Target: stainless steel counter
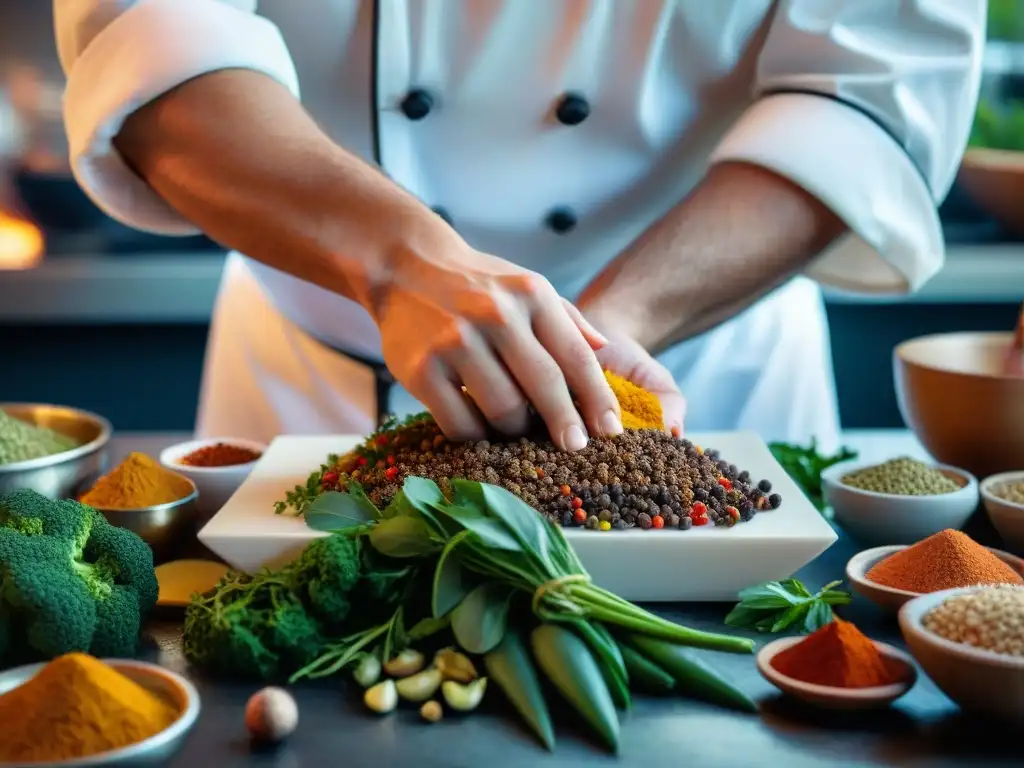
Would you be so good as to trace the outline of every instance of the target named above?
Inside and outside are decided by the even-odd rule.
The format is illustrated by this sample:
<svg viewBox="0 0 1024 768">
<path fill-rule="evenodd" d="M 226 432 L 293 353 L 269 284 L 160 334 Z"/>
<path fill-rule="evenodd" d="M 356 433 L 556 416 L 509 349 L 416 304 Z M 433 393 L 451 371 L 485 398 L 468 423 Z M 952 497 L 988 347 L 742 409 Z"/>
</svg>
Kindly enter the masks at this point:
<svg viewBox="0 0 1024 768">
<path fill-rule="evenodd" d="M 89 324 L 94 323 L 180 324 L 205 322 L 210 318 L 225 258 L 219 253 L 171 253 L 162 254 L 59 257 L 50 259 L 37 268 L 22 272 L 0 272 L 0 322 Z M 1024 244 L 950 246 L 945 267 L 922 291 L 904 301 L 919 303 L 993 303 L 1016 302 L 1024 298 Z M 835 296 L 828 300 L 843 303 L 893 303 L 892 299 L 871 299 Z"/>
</svg>

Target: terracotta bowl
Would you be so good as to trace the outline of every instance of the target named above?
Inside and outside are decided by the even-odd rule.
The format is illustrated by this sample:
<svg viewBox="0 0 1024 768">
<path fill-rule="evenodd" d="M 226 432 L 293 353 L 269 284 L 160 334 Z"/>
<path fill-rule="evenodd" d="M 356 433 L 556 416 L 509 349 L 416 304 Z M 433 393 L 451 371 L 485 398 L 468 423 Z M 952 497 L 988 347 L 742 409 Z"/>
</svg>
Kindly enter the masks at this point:
<svg viewBox="0 0 1024 768">
<path fill-rule="evenodd" d="M 958 175 L 958 184 L 974 201 L 981 208 L 1009 232 L 1018 236 L 1024 236 L 1024 152 L 988 149 L 970 149 L 965 153 Z"/>
<path fill-rule="evenodd" d="M 1024 377 L 1012 375 L 1005 368 L 1013 333 L 964 332 L 921 337 L 900 343 L 894 351 L 894 372 L 898 405 L 905 422 L 937 462 L 964 468 L 979 478 L 1024 467 Z"/>
</svg>

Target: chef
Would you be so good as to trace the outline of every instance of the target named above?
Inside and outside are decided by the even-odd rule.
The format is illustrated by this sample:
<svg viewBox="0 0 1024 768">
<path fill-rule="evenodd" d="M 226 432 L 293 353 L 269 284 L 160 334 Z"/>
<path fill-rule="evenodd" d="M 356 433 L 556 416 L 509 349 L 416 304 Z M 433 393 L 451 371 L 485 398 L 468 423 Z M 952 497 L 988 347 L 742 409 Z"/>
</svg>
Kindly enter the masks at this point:
<svg viewBox="0 0 1024 768">
<path fill-rule="evenodd" d="M 487 425 L 511 434 L 523 430 L 531 404 L 566 450 L 621 430 L 617 407 L 600 369 L 609 368 L 662 396 L 668 428 L 756 430 L 768 439 L 835 441 L 839 424 L 821 285 L 876 295 L 911 293 L 941 269 L 945 250 L 936 208 L 952 183 L 971 125 L 979 84 L 986 12 L 985 0 L 308 0 L 75 0 L 54 0 L 59 56 L 68 77 L 64 111 L 74 172 L 80 185 L 111 216 L 141 230 L 180 236 L 202 231 L 231 249 L 213 316 L 197 431 L 266 440 L 279 433 L 366 433 L 384 411 L 430 409 L 450 437 L 477 437 Z"/>
</svg>

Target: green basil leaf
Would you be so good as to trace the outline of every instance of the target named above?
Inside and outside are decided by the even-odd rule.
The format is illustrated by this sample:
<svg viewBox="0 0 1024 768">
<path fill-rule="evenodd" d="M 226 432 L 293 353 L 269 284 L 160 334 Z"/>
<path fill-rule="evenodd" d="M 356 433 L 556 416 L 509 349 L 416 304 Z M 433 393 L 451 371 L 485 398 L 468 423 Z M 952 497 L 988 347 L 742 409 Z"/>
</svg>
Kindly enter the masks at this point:
<svg viewBox="0 0 1024 768">
<path fill-rule="evenodd" d="M 490 514 L 503 522 L 509 531 L 520 543 L 527 554 L 533 556 L 550 571 L 554 571 L 551 556 L 549 534 L 549 525 L 537 511 L 506 489 L 495 485 L 475 483 L 471 486 L 470 481 L 454 480 L 453 486 L 461 491 L 465 488 L 466 495 L 472 497 L 475 493 L 481 496 Z"/>
<path fill-rule="evenodd" d="M 844 605 L 849 604 L 852 600 L 852 596 L 847 592 L 839 590 L 828 590 L 822 594 L 820 599 L 831 605 Z"/>
<path fill-rule="evenodd" d="M 376 519 L 370 511 L 354 497 L 346 492 L 330 491 L 322 494 L 315 499 L 305 511 L 305 521 L 307 526 L 315 530 L 325 532 L 336 532 L 355 526 L 363 525 Z"/>
<path fill-rule="evenodd" d="M 360 484 L 350 480 L 346 485 L 346 491 L 356 502 L 362 506 L 371 519 L 378 520 L 382 518 L 382 513 L 370 499 L 366 494 L 363 488 Z"/>
<path fill-rule="evenodd" d="M 498 582 L 488 582 L 475 588 L 451 613 L 451 625 L 454 636 L 460 646 L 469 653 L 478 654 L 485 654 L 500 644 L 506 632 L 510 600 L 515 590 Z"/>
<path fill-rule="evenodd" d="M 431 617 L 425 618 L 416 623 L 407 633 L 408 641 L 415 642 L 434 635 L 446 629 L 450 626 L 450 619 L 446 616 L 439 619 Z"/>
<path fill-rule="evenodd" d="M 394 558 L 410 558 L 421 557 L 437 552 L 441 549 L 441 544 L 432 534 L 431 530 L 422 520 L 415 517 L 395 517 L 382 521 L 371 530 L 368 536 L 371 545 L 381 554 Z"/>
<path fill-rule="evenodd" d="M 811 609 L 812 603 L 808 602 L 793 606 L 777 615 L 773 624 L 770 630 L 771 633 L 776 633 L 782 631 L 799 622 L 803 621 L 806 614 Z"/>
<path fill-rule="evenodd" d="M 743 628 L 752 626 L 765 617 L 765 611 L 751 609 L 742 604 L 739 604 L 731 610 L 724 620 L 725 625 L 739 628 Z"/>
<path fill-rule="evenodd" d="M 430 513 L 433 505 L 445 503 L 445 497 L 435 482 L 429 479 L 416 476 L 405 477 L 402 488 L 403 498 L 414 508 L 421 512 Z"/>
<path fill-rule="evenodd" d="M 507 529 L 501 521 L 482 516 L 470 507 L 465 507 L 460 505 L 450 504 L 437 509 L 464 529 L 471 531 L 479 537 L 488 547 L 515 552 L 522 552 L 523 548 L 520 543 Z"/>
<path fill-rule="evenodd" d="M 440 555 L 435 569 L 431 600 L 432 615 L 436 619 L 446 616 L 462 602 L 469 593 L 469 579 L 455 551 L 472 535 L 472 531 L 464 530 L 448 541 Z"/>
<path fill-rule="evenodd" d="M 833 619 L 833 613 L 831 608 L 825 601 L 816 601 L 808 612 L 804 624 L 804 631 L 809 633 L 817 630 L 831 622 Z"/>
<path fill-rule="evenodd" d="M 752 628 L 759 633 L 770 633 L 775 622 L 775 618 L 776 614 L 769 614 L 762 619 L 754 623 Z"/>
<path fill-rule="evenodd" d="M 794 578 L 789 578 L 779 582 L 780 586 L 788 592 L 798 597 L 808 598 L 812 597 L 812 595 L 802 582 Z"/>
<path fill-rule="evenodd" d="M 381 515 L 383 519 L 387 519 L 399 516 L 409 516 L 411 512 L 415 511 L 407 499 L 403 490 L 400 489 L 392 498 L 386 508 L 382 511 Z"/>
</svg>

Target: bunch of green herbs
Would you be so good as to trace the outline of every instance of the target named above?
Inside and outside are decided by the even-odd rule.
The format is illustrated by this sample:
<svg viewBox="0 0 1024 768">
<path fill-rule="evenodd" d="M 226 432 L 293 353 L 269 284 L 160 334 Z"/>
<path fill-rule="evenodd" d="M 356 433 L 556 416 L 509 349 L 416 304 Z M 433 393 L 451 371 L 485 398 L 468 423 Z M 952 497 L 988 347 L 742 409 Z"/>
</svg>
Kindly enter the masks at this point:
<svg viewBox="0 0 1024 768">
<path fill-rule="evenodd" d="M 750 629 L 763 633 L 776 633 L 795 628 L 805 633 L 814 632 L 834 619 L 833 606 L 844 605 L 851 603 L 850 593 L 837 589 L 841 582 L 835 581 L 825 585 L 817 593 L 812 593 L 797 579 L 791 578 L 781 581 L 768 582 L 742 590 L 738 596 L 740 601 L 724 620 L 726 624 L 737 628 Z"/>
<path fill-rule="evenodd" d="M 844 446 L 832 455 L 825 455 L 819 451 L 817 441 L 813 439 L 808 446 L 779 442 L 770 443 L 769 447 L 774 457 L 812 503 L 823 515 L 827 516 L 828 505 L 825 499 L 821 479 L 822 472 L 833 465 L 857 458 L 858 452 Z"/>
</svg>

